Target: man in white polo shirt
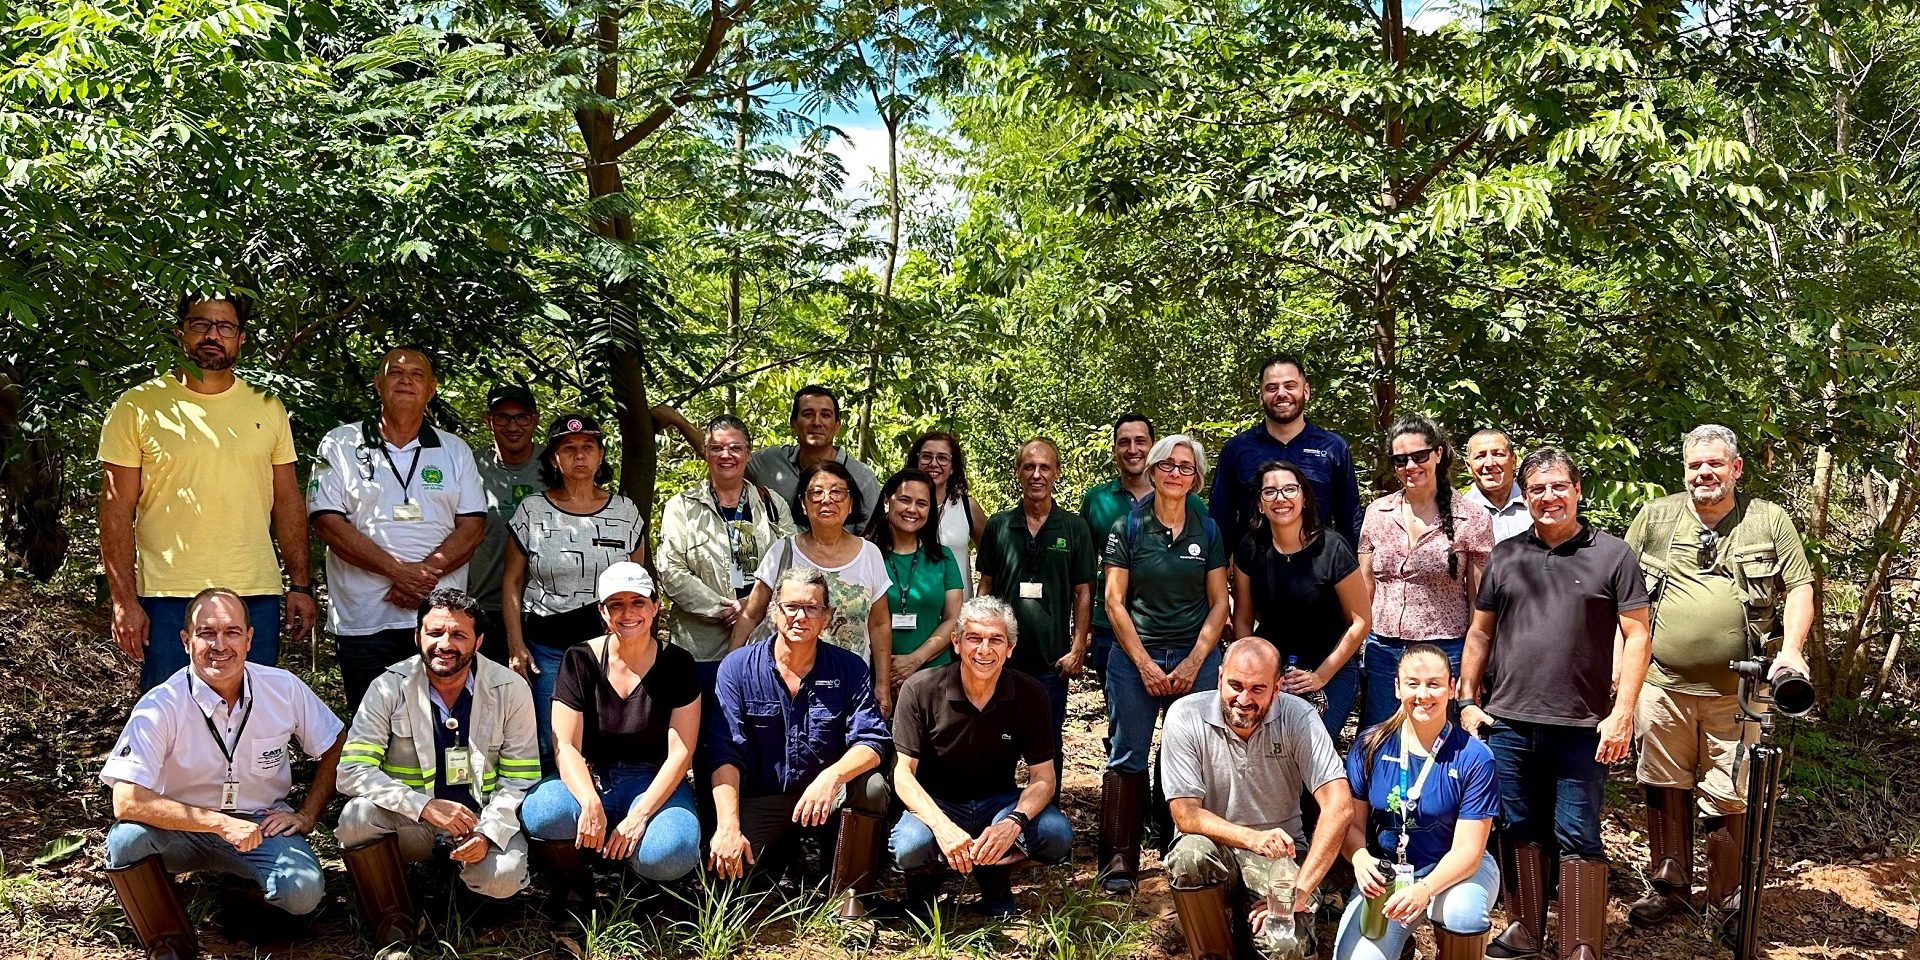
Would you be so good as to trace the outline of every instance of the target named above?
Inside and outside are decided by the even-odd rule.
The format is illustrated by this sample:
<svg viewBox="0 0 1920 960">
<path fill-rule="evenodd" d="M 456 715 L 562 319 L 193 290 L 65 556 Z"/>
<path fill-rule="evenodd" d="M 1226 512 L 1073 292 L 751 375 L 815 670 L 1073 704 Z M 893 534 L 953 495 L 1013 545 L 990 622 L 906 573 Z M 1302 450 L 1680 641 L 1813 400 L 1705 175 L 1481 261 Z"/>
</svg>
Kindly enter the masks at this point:
<svg viewBox="0 0 1920 960">
<path fill-rule="evenodd" d="M 438 389 L 430 361 L 421 350 L 401 347 L 386 353 L 374 382 L 382 404 L 377 418 L 339 425 L 322 439 L 308 493 L 308 511 L 315 534 L 326 544 L 329 628 L 334 635 L 349 708 L 356 710 L 369 685 L 391 664 L 412 657 L 418 603 L 437 587 L 465 588 L 468 562 L 485 533 L 487 505 L 481 476 L 470 448 L 460 438 L 424 423 L 425 409 Z"/>
<path fill-rule="evenodd" d="M 106 840 L 107 872 L 136 935 L 153 958 L 191 957 L 197 952 L 197 937 L 170 879 L 172 873 L 203 870 L 235 875 L 259 883 L 268 906 L 298 917 L 313 912 L 325 892 L 321 868 L 306 838 L 333 793 L 336 768 L 345 738 L 342 724 L 302 681 L 286 670 L 245 662 L 253 636 L 244 599 L 229 589 L 208 588 L 190 600 L 182 637 L 190 663 L 140 698 L 102 770 L 101 779 L 111 787 L 115 822 Z M 297 742 L 302 753 L 321 762 L 299 810 L 286 802 L 292 787 L 290 744 Z"/>
</svg>

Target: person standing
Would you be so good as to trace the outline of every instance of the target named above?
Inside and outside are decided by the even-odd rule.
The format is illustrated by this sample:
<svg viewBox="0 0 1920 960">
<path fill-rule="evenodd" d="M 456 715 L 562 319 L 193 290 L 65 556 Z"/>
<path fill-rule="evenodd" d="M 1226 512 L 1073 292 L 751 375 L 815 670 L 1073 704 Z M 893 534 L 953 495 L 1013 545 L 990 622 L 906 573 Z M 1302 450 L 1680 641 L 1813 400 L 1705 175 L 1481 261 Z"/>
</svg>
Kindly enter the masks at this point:
<svg viewBox="0 0 1920 960">
<path fill-rule="evenodd" d="M 188 663 L 179 639 L 189 600 L 207 587 L 227 587 L 243 596 L 256 632 L 248 653 L 256 664 L 275 665 L 282 628 L 282 564 L 286 577 L 286 623 L 289 639 L 297 643 L 316 624 L 307 535 L 288 413 L 279 400 L 234 375 L 232 368 L 247 337 L 252 312 L 250 300 L 186 295 L 179 300 L 174 334 L 188 363 L 127 391 L 114 402 L 103 424 L 97 453 L 103 469 L 99 518 L 101 557 L 111 601 L 113 637 L 124 654 L 141 663 L 140 692 L 153 689 Z"/>
<path fill-rule="evenodd" d="M 749 481 L 766 487 L 784 500 L 796 518 L 804 511 L 798 498 L 804 489 L 804 475 L 808 468 L 823 462 L 834 462 L 846 472 L 860 493 L 853 514 L 844 522 L 847 530 L 857 537 L 864 532 L 878 500 L 878 479 L 869 466 L 835 444 L 843 422 L 837 396 L 825 386 L 810 384 L 795 392 L 790 415 L 790 426 L 798 443 L 760 449 L 751 456 L 746 476 Z"/>
<path fill-rule="evenodd" d="M 425 423 L 425 412 L 438 387 L 430 359 L 419 349 L 401 346 L 383 355 L 375 381 L 381 408 L 376 418 L 338 425 L 321 439 L 308 493 L 308 514 L 315 534 L 326 544 L 329 630 L 334 634 L 348 706 L 356 711 L 366 689 L 391 665 L 416 654 L 417 604 L 436 588 L 465 589 L 468 561 L 485 532 L 486 500 L 477 464 L 464 440 Z"/>
<path fill-rule="evenodd" d="M 968 482 L 966 458 L 957 437 L 950 433 L 937 431 L 924 434 L 915 440 L 910 450 L 906 466 L 926 474 L 934 483 L 934 501 L 938 506 L 938 541 L 951 551 L 959 568 L 962 582 L 963 600 L 973 597 L 974 589 L 972 552 L 986 524 L 987 515 L 971 495 Z"/>
<path fill-rule="evenodd" d="M 916 670 L 944 665 L 953 659 L 953 635 L 964 594 L 959 566 L 951 550 L 938 539 L 939 517 L 932 478 L 917 470 L 907 469 L 894 474 L 881 489 L 880 515 L 869 531 L 869 539 L 881 548 L 890 581 L 888 607 L 892 628 L 891 677 L 895 690 Z"/>
<path fill-rule="evenodd" d="M 536 404 L 532 392 L 522 385 L 508 384 L 494 387 L 488 394 L 485 422 L 492 437 L 490 456 L 476 456 L 487 507 L 486 531 L 469 564 L 469 593 L 479 602 L 488 621 L 485 627 L 487 649 L 481 652 L 496 663 L 508 662 L 507 635 L 501 616 L 501 582 L 510 535 L 508 526 L 520 502 L 543 488 L 540 475 L 542 464 L 535 455 Z"/>
<path fill-rule="evenodd" d="M 1313 391 L 1301 358 L 1281 354 L 1263 363 L 1258 386 L 1264 421 L 1228 440 L 1222 448 L 1209 501 L 1214 521 L 1236 539 L 1246 532 L 1253 512 L 1260 465 L 1280 459 L 1299 465 L 1306 473 L 1325 514 L 1327 527 L 1340 533 L 1351 543 L 1358 543 L 1362 513 L 1350 447 L 1344 438 L 1309 421 L 1304 414 Z"/>
<path fill-rule="evenodd" d="M 1466 465 L 1472 482 L 1465 496 L 1488 512 L 1492 520 L 1495 543 L 1526 533 L 1532 525 L 1532 519 L 1514 476 L 1516 460 L 1511 441 L 1505 432 L 1494 428 L 1484 428 L 1471 435 L 1466 444 Z"/>
<path fill-rule="evenodd" d="M 1460 723 L 1467 731 L 1486 738 L 1493 752 L 1500 785 L 1504 860 L 1499 867 L 1511 924 L 1487 947 L 1488 958 L 1531 957 L 1544 951 L 1547 904 L 1558 872 L 1560 957 L 1564 960 L 1601 960 L 1605 944 L 1608 866 L 1600 832 L 1607 766 L 1627 756 L 1635 712 L 1649 662 L 1648 597 L 1639 564 L 1629 546 L 1579 518 L 1581 471 L 1562 450 L 1543 446 L 1523 460 L 1518 477 L 1535 523 L 1528 535 L 1507 540 L 1494 550 L 1478 595 L 1460 672 Z M 1618 697 L 1609 689 L 1617 668 Z M 1481 689 L 1491 667 L 1491 684 Z"/>
<path fill-rule="evenodd" d="M 1738 914 L 1737 887 L 1746 832 L 1746 785 L 1735 777 L 1736 757 L 1755 731 L 1740 720 L 1736 676 L 1727 666 L 1777 647 L 1772 672 L 1808 672 L 1803 649 L 1813 620 L 1812 573 L 1790 514 L 1778 505 L 1738 492 L 1743 466 L 1735 434 L 1723 425 L 1705 424 L 1687 433 L 1682 442 L 1685 491 L 1649 502 L 1635 518 L 1624 537 L 1647 576 L 1653 597 L 1652 661 L 1636 707 L 1635 726 L 1640 745 L 1637 778 L 1646 789 L 1651 891 L 1628 910 L 1633 924 L 1651 927 L 1690 910 L 1696 807 L 1706 836 L 1706 903 L 1722 913 L 1722 930 L 1733 929 Z"/>
</svg>

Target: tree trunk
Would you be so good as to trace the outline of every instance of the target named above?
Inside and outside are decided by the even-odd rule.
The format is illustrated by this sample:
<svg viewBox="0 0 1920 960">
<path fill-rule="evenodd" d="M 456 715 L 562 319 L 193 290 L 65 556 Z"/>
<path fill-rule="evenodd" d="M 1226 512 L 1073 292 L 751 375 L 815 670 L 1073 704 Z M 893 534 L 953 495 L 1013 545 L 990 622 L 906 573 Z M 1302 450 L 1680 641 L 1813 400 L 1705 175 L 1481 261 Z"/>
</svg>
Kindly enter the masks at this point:
<svg viewBox="0 0 1920 960">
<path fill-rule="evenodd" d="M 874 341 L 869 352 L 865 391 L 861 404 L 859 455 L 864 462 L 872 463 L 876 455 L 873 416 L 874 397 L 877 392 L 886 310 L 890 307 L 898 259 L 902 218 L 898 178 L 898 138 L 903 117 L 897 105 L 898 52 L 890 46 L 887 67 L 888 100 L 882 116 L 887 138 L 887 200 L 889 224 L 886 259 L 883 264 L 881 295 L 881 312 L 876 316 Z M 895 19 L 894 30 L 898 31 L 898 5 L 892 11 Z"/>
<path fill-rule="evenodd" d="M 750 101 L 745 37 L 742 33 L 737 40 L 737 49 L 741 65 L 736 97 L 736 128 L 734 145 L 736 157 L 736 201 L 730 217 L 733 247 L 728 283 L 727 310 L 728 342 L 731 348 L 739 346 L 742 335 L 742 268 L 739 244 L 743 224 L 747 179 L 747 119 Z M 726 387 L 727 412 L 736 415 L 739 408 L 737 383 L 730 380 Z"/>
<path fill-rule="evenodd" d="M 1397 414 L 1398 281 L 1400 277 L 1401 257 L 1384 249 L 1377 254 L 1372 277 L 1371 311 L 1374 365 L 1372 389 L 1373 423 L 1376 441 L 1374 476 L 1379 489 L 1391 487 L 1393 477 L 1387 465 L 1388 435 Z M 1405 181 L 1394 173 L 1402 161 L 1406 135 L 1402 104 L 1389 103 L 1384 113 L 1387 174 L 1381 184 L 1382 208 L 1389 212 L 1401 208 Z M 1408 55 L 1402 0 L 1382 0 L 1382 53 L 1398 74 Z"/>
<path fill-rule="evenodd" d="M 1813 467 L 1809 535 L 1824 546 L 1828 536 L 1835 468 L 1833 446 L 1840 416 L 1839 401 L 1844 365 L 1845 333 L 1841 318 L 1836 315 L 1829 327 L 1826 378 L 1822 386 L 1822 436 Z M 1823 703 L 1833 692 L 1833 670 L 1829 661 L 1830 641 L 1826 613 L 1827 572 L 1824 561 L 1814 563 L 1814 618 L 1808 644 L 1808 658 L 1816 688 Z M 1850 95 L 1844 83 L 1834 93 L 1833 110 L 1835 127 L 1834 144 L 1836 163 L 1843 163 L 1850 153 L 1851 137 Z M 1835 234 L 1829 269 L 1836 279 L 1845 269 L 1845 258 L 1851 242 L 1851 229 L 1843 214 Z M 1829 64 L 1836 72 L 1845 64 L 1839 38 L 1829 36 Z"/>
</svg>

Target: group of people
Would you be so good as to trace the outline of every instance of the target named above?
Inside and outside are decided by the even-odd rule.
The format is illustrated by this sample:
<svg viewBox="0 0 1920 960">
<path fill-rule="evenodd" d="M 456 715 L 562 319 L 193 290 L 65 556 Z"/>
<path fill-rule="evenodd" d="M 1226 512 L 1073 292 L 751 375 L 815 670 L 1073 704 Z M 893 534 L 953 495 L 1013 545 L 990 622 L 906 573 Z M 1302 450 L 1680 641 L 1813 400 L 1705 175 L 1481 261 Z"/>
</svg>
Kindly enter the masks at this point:
<svg viewBox="0 0 1920 960">
<path fill-rule="evenodd" d="M 1313 390 L 1299 357 L 1276 357 L 1259 371 L 1262 422 L 1228 440 L 1212 466 L 1200 441 L 1127 413 L 1112 425 L 1113 478 L 1084 492 L 1077 512 L 1058 503 L 1061 451 L 1042 437 L 1018 448 L 1016 506 L 989 516 L 974 497 L 959 437 L 929 432 L 885 481 L 839 445 L 839 400 L 817 385 L 792 399 L 793 444 L 758 448 L 743 421 L 723 414 L 698 427 L 666 407 L 653 412 L 703 454 L 706 481 L 667 500 L 656 537 L 635 504 L 611 491 L 605 433 L 583 412 L 552 417 L 540 446 L 534 393 L 511 383 L 487 395 L 485 454 L 426 421 L 438 382 L 425 352 L 401 347 L 380 358 L 377 414 L 324 435 L 302 498 L 285 407 L 232 374 L 250 319 L 245 300 L 186 297 L 174 331 L 190 364 L 131 389 L 113 406 L 102 432 L 101 543 L 118 645 L 141 664 L 142 696 L 101 773 L 114 794 L 107 869 L 137 933 L 153 956 L 191 956 L 196 940 L 170 875 L 208 869 L 253 881 L 261 904 L 300 917 L 320 902 L 322 870 L 307 841 L 336 791 L 347 798 L 334 827 L 372 941 L 405 947 L 416 927 L 403 863 L 444 857 L 474 896 L 513 897 L 537 868 L 573 907 L 595 903 L 595 856 L 662 883 L 705 869 L 725 879 L 805 869 L 811 845 L 845 916 L 865 913 L 887 852 L 905 880 L 904 910 L 926 911 L 952 872 L 973 876 L 988 914 L 1013 913 L 1012 869 L 1070 858 L 1073 832 L 1058 807 L 1069 680 L 1089 672 L 1108 708 L 1097 861 L 1105 889 L 1124 894 L 1136 883 L 1146 829 L 1156 821 L 1179 916 L 1194 957 L 1226 957 L 1293 914 L 1310 916 L 1334 860 L 1350 860 L 1357 879 L 1333 949 L 1336 957 L 1396 957 L 1417 922 L 1432 920 L 1442 960 L 1544 955 L 1548 902 L 1558 902 L 1558 955 L 1598 960 L 1604 950 L 1607 860 L 1598 834 L 1605 773 L 1637 737 L 1653 858 L 1633 922 L 1652 925 L 1692 909 L 1693 837 L 1707 835 L 1707 904 L 1729 917 L 1745 821 L 1732 756 L 1743 738 L 1728 661 L 1774 649 L 1776 669 L 1803 670 L 1812 576 L 1787 512 L 1736 490 L 1743 466 L 1732 431 L 1703 425 L 1683 439 L 1685 491 L 1648 503 L 1621 540 L 1580 518 L 1581 470 L 1552 446 L 1519 457 L 1505 432 L 1480 429 L 1458 454 L 1439 425 L 1409 416 L 1387 438 L 1397 490 L 1363 504 L 1349 444 L 1305 417 Z M 299 677 L 275 667 L 278 641 L 317 627 L 307 530 L 326 544 L 326 611 L 352 721 L 344 725 Z M 290 803 L 294 745 L 317 763 L 297 810 Z M 1499 896 L 1512 922 L 1494 938 L 1489 909 Z M 1358 707 L 1358 730 L 1343 763 L 1338 747 Z M 1463 458 L 1471 488 L 1449 485 Z"/>
</svg>

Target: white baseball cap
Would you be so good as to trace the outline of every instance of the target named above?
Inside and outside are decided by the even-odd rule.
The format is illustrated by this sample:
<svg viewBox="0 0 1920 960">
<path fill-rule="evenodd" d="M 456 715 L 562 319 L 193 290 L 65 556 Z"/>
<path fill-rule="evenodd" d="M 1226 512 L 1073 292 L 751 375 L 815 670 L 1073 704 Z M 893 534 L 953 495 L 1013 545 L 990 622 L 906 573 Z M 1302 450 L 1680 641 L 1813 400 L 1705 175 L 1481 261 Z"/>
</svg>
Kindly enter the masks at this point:
<svg viewBox="0 0 1920 960">
<path fill-rule="evenodd" d="M 642 565 L 629 561 L 615 562 L 599 575 L 597 583 L 597 599 L 602 603 L 618 593 L 635 593 L 651 599 L 655 596 L 655 584 L 648 572 Z"/>
</svg>

